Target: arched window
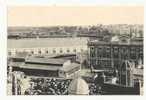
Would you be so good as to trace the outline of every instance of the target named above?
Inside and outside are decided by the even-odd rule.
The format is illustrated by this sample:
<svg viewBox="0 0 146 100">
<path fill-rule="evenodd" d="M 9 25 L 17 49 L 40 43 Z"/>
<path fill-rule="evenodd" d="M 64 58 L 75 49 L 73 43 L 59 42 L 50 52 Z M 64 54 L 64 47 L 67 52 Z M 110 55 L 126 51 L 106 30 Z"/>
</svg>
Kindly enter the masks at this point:
<svg viewBox="0 0 146 100">
<path fill-rule="evenodd" d="M 108 57 L 109 58 L 111 54 L 111 51 L 110 53 L 111 49 L 110 47 L 106 47 L 106 57 Z"/>
<path fill-rule="evenodd" d="M 64 50 L 60 49 L 60 53 L 63 53 L 63 51 Z"/>
<path fill-rule="evenodd" d="M 47 49 L 45 52 L 47 55 L 49 53 Z"/>
<path fill-rule="evenodd" d="M 41 54 L 41 50 L 39 50 L 38 53 Z"/>
<path fill-rule="evenodd" d="M 93 57 L 95 56 L 95 47 L 91 47 L 90 50 L 90 56 Z"/>
<path fill-rule="evenodd" d="M 34 54 L 34 51 L 31 51 L 31 54 Z"/>
<path fill-rule="evenodd" d="M 76 53 L 76 49 L 75 49 L 72 51 Z"/>
<path fill-rule="evenodd" d="M 119 56 L 119 48 L 118 47 L 114 47 L 113 50 L 113 56 L 114 58 L 118 58 Z"/>
<path fill-rule="evenodd" d="M 54 55 L 56 52 L 55 48 L 53 51 Z"/>
<path fill-rule="evenodd" d="M 67 50 L 68 54 L 70 51 L 68 48 Z"/>
</svg>

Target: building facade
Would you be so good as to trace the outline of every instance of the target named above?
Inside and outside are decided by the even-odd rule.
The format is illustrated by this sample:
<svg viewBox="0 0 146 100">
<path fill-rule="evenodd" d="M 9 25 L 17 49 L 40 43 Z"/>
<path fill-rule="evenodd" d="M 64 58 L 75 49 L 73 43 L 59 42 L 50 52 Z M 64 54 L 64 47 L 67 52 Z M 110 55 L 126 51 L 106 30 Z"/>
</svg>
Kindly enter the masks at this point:
<svg viewBox="0 0 146 100">
<path fill-rule="evenodd" d="M 95 69 L 104 69 L 108 70 L 115 69 L 119 70 L 119 69 L 121 65 L 125 60 L 132 61 L 137 65 L 139 60 L 141 60 L 143 64 L 143 43 L 142 41 L 136 42 L 132 42 L 135 40 L 131 41 L 128 43 L 123 42 L 125 43 L 119 42 L 105 42 L 95 41 L 91 41 L 88 43 L 89 55 L 88 60 L 89 58 L 90 67 L 93 67 Z"/>
<path fill-rule="evenodd" d="M 17 39 L 19 40 L 13 39 L 8 39 L 8 56 L 15 56 L 17 53 L 22 52 L 26 52 L 32 55 L 42 55 L 59 54 L 73 54 L 80 53 L 84 51 L 87 51 L 87 38 L 42 38 L 38 39 L 34 38 L 36 39 Z"/>
</svg>

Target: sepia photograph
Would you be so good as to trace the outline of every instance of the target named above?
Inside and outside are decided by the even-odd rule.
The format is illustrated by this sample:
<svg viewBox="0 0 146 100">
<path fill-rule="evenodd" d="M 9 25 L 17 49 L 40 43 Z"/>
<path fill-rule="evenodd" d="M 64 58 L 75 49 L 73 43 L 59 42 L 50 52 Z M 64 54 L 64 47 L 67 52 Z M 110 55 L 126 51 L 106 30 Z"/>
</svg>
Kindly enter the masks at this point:
<svg viewBox="0 0 146 100">
<path fill-rule="evenodd" d="M 114 95 L 143 95 L 144 91 L 143 85 L 144 85 L 143 73 L 144 69 L 144 52 L 143 48 L 144 32 L 144 6 L 122 6 L 117 6 L 8 6 L 7 11 L 8 24 L 7 29 L 7 95 Z"/>
</svg>

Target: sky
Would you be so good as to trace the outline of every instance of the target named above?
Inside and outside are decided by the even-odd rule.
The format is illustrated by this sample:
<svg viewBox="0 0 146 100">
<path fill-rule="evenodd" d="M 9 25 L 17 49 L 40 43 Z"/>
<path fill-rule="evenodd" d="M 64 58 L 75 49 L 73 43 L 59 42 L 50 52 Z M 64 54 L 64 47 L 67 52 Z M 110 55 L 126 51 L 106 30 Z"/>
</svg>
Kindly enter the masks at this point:
<svg viewBox="0 0 146 100">
<path fill-rule="evenodd" d="M 8 26 L 47 26 L 66 25 L 87 25 L 106 24 L 143 24 L 144 20 L 144 8 L 141 6 L 67 6 L 69 7 L 65 6 L 10 6 L 12 7 L 8 7 Z"/>
<path fill-rule="evenodd" d="M 11 5 L 18 5 L 16 4 L 21 5 L 23 5 L 28 4 L 26 5 L 31 4 L 38 4 L 36 5 L 40 4 L 38 5 L 43 4 L 43 5 L 46 4 L 44 5 L 48 4 L 46 5 L 51 4 L 57 4 L 61 5 L 64 4 L 62 5 L 67 4 L 67 5 L 69 4 L 73 5 L 74 4 L 91 5 L 100 4 L 105 4 L 103 5 L 108 4 L 143 4 L 144 2 L 144 0 L 7 0 L 8 4 Z"/>
</svg>

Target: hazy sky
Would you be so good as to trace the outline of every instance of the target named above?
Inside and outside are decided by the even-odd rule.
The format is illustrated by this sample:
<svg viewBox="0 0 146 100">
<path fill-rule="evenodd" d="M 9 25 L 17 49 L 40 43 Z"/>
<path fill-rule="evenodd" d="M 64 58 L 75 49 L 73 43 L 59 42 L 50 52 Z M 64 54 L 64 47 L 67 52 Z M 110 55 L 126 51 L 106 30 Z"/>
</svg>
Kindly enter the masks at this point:
<svg viewBox="0 0 146 100">
<path fill-rule="evenodd" d="M 8 26 L 45 26 L 64 25 L 86 25 L 105 24 L 143 24 L 144 22 L 144 7 L 140 6 L 85 6 L 60 6 L 13 6 L 12 8 L 12 6 L 8 8 Z"/>
<path fill-rule="evenodd" d="M 140 4 L 144 4 L 144 1 L 146 0 L 7 0 L 9 6 L 10 5 L 26 5 L 24 4 L 29 5 L 33 5 L 31 4 L 36 5 L 34 4 L 38 5 L 42 4 L 40 5 L 53 5 L 51 4 L 64 5 L 64 4 L 67 5 L 65 4 L 70 5 L 75 5 L 73 4 L 77 5 L 79 4 L 82 5 L 96 5 L 94 4 L 98 5 L 102 5 L 100 4 L 104 5 L 109 4 L 107 5 L 111 4 L 109 5 L 114 4 L 121 4 L 119 5 L 124 4 L 124 5 L 127 4 L 136 4 L 136 5 Z"/>
</svg>

